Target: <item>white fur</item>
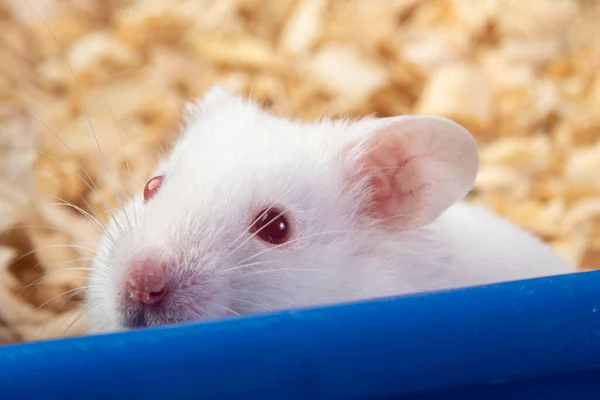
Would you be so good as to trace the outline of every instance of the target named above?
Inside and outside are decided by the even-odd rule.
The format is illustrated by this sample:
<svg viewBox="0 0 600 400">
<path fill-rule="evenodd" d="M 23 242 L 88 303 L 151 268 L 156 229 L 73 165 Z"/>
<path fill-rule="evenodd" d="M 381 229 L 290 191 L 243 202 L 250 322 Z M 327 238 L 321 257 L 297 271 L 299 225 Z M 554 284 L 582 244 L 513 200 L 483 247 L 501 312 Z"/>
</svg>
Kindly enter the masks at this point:
<svg viewBox="0 0 600 400">
<path fill-rule="evenodd" d="M 338 302 L 573 272 L 572 268 L 535 237 L 489 211 L 458 202 L 429 225 L 405 231 L 384 230 L 362 217 L 359 202 L 364 199 L 365 186 L 358 181 L 349 185 L 348 175 L 351 164 L 341 156 L 346 147 L 370 134 L 377 121 L 327 121 L 311 124 L 301 124 L 269 115 L 251 103 L 216 88 L 201 102 L 190 106 L 182 136 L 167 159 L 160 163 L 155 173 L 165 173 L 164 183 L 154 198 L 144 205 L 139 194 L 117 217 L 119 227 L 112 220 L 94 261 L 88 300 L 94 332 L 122 329 L 122 318 L 130 311 L 122 307 L 124 280 L 132 257 L 151 251 L 159 251 L 170 261 L 168 268 L 170 279 L 175 283 L 169 305 L 157 312 L 147 311 L 146 323 L 150 325 L 231 315 L 230 309 L 240 314 Z M 276 203 L 287 209 L 295 224 L 294 241 L 281 248 L 274 248 L 251 236 L 247 231 L 257 212 Z M 256 264 L 234 269 L 248 260 Z M 133 225 L 127 224 L 126 212 Z"/>
</svg>

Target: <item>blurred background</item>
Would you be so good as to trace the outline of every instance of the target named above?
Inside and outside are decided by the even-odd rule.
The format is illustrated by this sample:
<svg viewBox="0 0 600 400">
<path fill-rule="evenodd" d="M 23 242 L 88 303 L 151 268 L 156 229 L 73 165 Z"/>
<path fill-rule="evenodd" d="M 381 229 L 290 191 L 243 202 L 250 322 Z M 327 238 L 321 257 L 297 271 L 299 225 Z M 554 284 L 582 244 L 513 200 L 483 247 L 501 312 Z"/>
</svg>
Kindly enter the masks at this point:
<svg viewBox="0 0 600 400">
<path fill-rule="evenodd" d="M 0 0 L 0 344 L 84 333 L 80 288 L 86 284 L 87 268 L 101 232 L 82 212 L 106 221 L 105 205 L 118 208 L 117 191 L 124 196 L 142 190 L 154 163 L 177 136 L 184 102 L 202 95 L 214 83 L 237 93 L 247 94 L 278 114 L 308 120 L 325 115 L 380 116 L 415 113 L 440 114 L 460 122 L 474 134 L 481 148 L 482 167 L 470 201 L 486 205 L 547 241 L 559 254 L 583 270 L 600 267 L 600 24 L 600 1 L 588 0 L 138 0 Z"/>
</svg>

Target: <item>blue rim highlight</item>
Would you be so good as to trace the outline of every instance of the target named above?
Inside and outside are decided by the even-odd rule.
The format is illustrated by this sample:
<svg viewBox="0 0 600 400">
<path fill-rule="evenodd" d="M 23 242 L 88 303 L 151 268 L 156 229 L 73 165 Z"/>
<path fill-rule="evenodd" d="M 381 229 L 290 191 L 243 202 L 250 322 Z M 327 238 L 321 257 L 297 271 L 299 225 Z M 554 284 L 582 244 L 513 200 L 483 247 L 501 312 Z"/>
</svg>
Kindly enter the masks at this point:
<svg viewBox="0 0 600 400">
<path fill-rule="evenodd" d="M 180 399 L 386 399 L 399 398 L 422 399 L 497 399 L 518 398 L 571 399 L 600 398 L 600 271 L 574 274 L 400 297 L 396 298 L 200 323 L 171 326 L 112 334 L 6 346 L 0 348 L 0 399 Z"/>
</svg>

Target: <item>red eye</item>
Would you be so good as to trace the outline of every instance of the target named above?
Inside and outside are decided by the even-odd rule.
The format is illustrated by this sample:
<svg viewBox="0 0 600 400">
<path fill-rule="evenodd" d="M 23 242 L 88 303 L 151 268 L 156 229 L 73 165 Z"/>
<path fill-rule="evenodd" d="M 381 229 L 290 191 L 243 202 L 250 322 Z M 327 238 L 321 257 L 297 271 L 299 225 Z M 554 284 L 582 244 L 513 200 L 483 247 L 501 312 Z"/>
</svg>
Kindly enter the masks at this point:
<svg viewBox="0 0 600 400">
<path fill-rule="evenodd" d="M 159 175 L 161 176 L 156 176 L 150 179 L 145 186 L 144 191 L 144 201 L 146 202 L 148 201 L 154 196 L 161 186 L 164 178 L 164 175 Z"/>
<path fill-rule="evenodd" d="M 255 219 L 255 221 L 251 227 L 251 233 L 255 233 L 257 237 L 266 242 L 277 245 L 283 244 L 289 239 L 291 231 L 291 226 L 287 218 L 284 216 L 285 212 L 279 209 L 273 208 L 261 211 Z"/>
</svg>

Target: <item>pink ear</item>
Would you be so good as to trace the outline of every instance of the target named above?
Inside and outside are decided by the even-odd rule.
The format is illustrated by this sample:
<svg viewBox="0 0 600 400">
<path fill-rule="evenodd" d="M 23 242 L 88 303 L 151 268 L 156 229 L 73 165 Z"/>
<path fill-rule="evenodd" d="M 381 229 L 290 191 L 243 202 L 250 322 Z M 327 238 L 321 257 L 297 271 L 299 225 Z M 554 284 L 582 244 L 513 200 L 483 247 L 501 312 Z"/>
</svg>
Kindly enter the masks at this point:
<svg viewBox="0 0 600 400">
<path fill-rule="evenodd" d="M 368 211 L 382 222 L 384 226 L 394 229 L 410 229 L 430 223 L 455 202 L 463 198 L 472 188 L 478 168 L 478 153 L 476 143 L 468 131 L 456 123 L 446 118 L 429 116 L 406 116 L 387 119 L 381 128 L 377 129 L 367 140 L 365 151 L 359 161 L 363 169 L 370 177 L 371 203 Z"/>
</svg>

